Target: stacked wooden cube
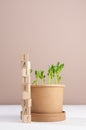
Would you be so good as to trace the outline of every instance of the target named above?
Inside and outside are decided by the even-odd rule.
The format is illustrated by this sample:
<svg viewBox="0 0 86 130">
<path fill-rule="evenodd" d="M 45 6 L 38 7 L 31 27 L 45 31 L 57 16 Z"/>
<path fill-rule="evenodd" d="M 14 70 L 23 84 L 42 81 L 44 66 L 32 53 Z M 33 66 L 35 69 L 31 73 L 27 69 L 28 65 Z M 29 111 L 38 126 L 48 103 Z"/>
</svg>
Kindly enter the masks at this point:
<svg viewBox="0 0 86 130">
<path fill-rule="evenodd" d="M 21 61 L 22 69 L 22 103 L 20 104 L 22 104 L 21 119 L 24 123 L 28 123 L 29 122 L 30 124 L 31 120 L 31 89 L 30 76 L 30 72 L 31 68 L 30 65 L 30 61 L 28 61 L 28 56 L 24 54 L 22 57 Z"/>
</svg>

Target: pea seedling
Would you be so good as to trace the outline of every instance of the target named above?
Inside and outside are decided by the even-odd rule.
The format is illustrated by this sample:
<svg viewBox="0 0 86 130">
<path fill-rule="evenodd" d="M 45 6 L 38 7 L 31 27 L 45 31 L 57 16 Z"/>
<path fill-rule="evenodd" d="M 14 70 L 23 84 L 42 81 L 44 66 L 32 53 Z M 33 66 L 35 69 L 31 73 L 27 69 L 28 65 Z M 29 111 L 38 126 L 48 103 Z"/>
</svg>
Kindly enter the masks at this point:
<svg viewBox="0 0 86 130">
<path fill-rule="evenodd" d="M 59 62 L 58 61 L 56 65 L 50 65 L 47 73 L 48 79 L 48 84 L 52 84 L 54 79 L 55 79 L 57 85 L 58 84 L 59 84 L 61 80 L 61 78 L 62 78 L 60 74 L 64 67 L 64 64 L 62 64 Z M 45 77 L 46 77 L 44 73 L 44 70 L 35 70 L 35 78 L 37 78 L 33 81 L 34 82 L 32 83 L 37 85 L 39 83 L 39 79 L 40 79 L 42 84 L 46 83 L 45 82 Z"/>
<path fill-rule="evenodd" d="M 39 82 L 39 80 L 40 78 L 43 85 L 45 81 L 45 75 L 43 70 L 36 70 L 35 72 L 35 76 L 36 80 L 34 80 L 32 84 L 36 84 L 36 86 Z"/>
<path fill-rule="evenodd" d="M 64 67 L 64 64 L 60 64 L 60 62 L 58 62 L 55 67 L 55 72 L 56 84 L 59 84 L 61 80 L 62 77 L 60 75 L 61 72 Z"/>
</svg>

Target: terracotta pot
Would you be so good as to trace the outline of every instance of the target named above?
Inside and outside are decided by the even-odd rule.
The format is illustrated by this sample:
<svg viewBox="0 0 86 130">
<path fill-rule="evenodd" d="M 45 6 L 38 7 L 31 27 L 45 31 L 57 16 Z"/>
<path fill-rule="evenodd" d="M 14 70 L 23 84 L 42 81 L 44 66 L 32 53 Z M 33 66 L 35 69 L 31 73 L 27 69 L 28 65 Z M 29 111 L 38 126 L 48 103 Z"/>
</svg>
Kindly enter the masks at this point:
<svg viewBox="0 0 86 130">
<path fill-rule="evenodd" d="M 43 113 L 41 114 L 45 113 L 43 114 L 54 113 L 58 113 L 59 111 L 59 113 L 63 111 L 62 108 L 63 110 L 63 95 L 64 85 L 32 85 L 31 88 L 32 106 L 32 113 Z"/>
</svg>

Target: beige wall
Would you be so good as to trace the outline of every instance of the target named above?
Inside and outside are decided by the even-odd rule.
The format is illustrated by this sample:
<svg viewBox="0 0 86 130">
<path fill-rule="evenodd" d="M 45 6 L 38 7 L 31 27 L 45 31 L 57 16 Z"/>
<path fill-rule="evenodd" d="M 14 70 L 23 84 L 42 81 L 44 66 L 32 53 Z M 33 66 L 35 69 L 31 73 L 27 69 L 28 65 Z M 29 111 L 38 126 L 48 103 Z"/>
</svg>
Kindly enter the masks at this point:
<svg viewBox="0 0 86 130">
<path fill-rule="evenodd" d="M 64 104 L 86 104 L 86 48 L 86 0 L 0 0 L 0 104 L 19 104 L 21 99 L 21 90 L 20 92 L 21 84 L 21 76 L 20 59 L 20 55 L 24 52 L 29 52 L 32 65 L 33 69 L 40 68 L 47 69 L 48 64 L 56 63 L 58 60 L 65 63 L 65 68 L 63 74 L 63 78 L 62 83 L 66 84 L 65 91 L 64 100 Z"/>
</svg>

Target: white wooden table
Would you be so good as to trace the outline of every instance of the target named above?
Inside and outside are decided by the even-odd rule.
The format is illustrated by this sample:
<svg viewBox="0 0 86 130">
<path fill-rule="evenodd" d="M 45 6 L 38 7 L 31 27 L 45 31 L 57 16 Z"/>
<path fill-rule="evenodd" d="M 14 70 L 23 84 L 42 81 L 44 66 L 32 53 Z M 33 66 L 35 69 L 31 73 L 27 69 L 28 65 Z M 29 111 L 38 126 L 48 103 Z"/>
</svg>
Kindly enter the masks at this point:
<svg viewBox="0 0 86 130">
<path fill-rule="evenodd" d="M 0 105 L 0 130 L 86 130 L 86 105 L 64 105 L 64 111 L 66 111 L 66 119 L 65 121 L 57 122 L 33 122 L 30 124 L 25 124 L 21 122 L 20 117 L 21 106 L 19 105 Z"/>
</svg>

